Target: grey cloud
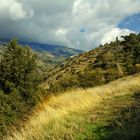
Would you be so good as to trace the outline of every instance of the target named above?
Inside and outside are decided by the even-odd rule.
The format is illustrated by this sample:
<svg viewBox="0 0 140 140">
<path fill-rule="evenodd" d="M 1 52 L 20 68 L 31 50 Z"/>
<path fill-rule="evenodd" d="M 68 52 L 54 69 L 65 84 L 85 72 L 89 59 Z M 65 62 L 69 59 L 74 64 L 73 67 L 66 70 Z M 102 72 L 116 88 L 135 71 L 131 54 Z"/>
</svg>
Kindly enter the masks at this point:
<svg viewBox="0 0 140 140">
<path fill-rule="evenodd" d="M 0 24 L 1 36 L 8 37 L 17 37 L 22 40 L 25 40 L 46 43 L 57 43 L 65 45 L 70 47 L 82 49 L 87 50 L 91 49 L 95 47 L 101 43 L 110 40 L 106 37 L 109 35 L 114 31 L 118 31 L 113 34 L 118 36 L 124 34 L 132 32 L 125 29 L 118 29 L 117 24 L 126 16 L 135 14 L 140 12 L 140 0 L 116 0 L 118 1 L 110 0 L 105 1 L 101 0 L 39 0 L 41 1 L 33 0 L 1 0 L 0 11 Z M 86 28 L 86 32 L 80 32 L 81 28 Z"/>
</svg>

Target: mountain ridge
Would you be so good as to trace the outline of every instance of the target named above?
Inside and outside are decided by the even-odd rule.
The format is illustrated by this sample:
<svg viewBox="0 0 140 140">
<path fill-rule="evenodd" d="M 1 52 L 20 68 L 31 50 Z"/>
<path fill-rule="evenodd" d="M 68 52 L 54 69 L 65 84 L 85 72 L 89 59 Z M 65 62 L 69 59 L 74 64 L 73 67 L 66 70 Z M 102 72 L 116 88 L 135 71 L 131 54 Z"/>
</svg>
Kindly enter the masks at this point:
<svg viewBox="0 0 140 140">
<path fill-rule="evenodd" d="M 27 41 L 23 41 L 19 40 L 18 42 L 22 45 L 26 46 L 24 45 L 30 46 L 33 50 L 40 51 L 38 52 L 46 51 L 50 53 L 58 55 L 58 56 L 64 54 L 62 53 L 66 53 L 66 57 L 68 57 L 74 55 L 78 53 L 80 53 L 84 52 L 84 51 L 72 48 L 67 47 L 63 45 L 52 44 L 46 43 L 31 42 Z M 5 38 L 0 38 L 0 42 L 1 44 L 4 43 L 4 44 L 9 42 L 11 39 Z M 59 53 L 60 51 L 60 55 Z M 59 52 L 56 52 L 57 51 Z"/>
</svg>

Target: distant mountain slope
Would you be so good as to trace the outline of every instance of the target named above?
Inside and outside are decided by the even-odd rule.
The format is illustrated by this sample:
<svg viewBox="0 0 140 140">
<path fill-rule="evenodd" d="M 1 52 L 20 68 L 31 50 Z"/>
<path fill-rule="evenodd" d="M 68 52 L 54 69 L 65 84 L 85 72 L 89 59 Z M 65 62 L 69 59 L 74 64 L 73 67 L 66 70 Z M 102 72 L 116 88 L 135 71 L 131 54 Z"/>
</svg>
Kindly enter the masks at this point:
<svg viewBox="0 0 140 140">
<path fill-rule="evenodd" d="M 60 57 L 65 57 L 65 58 L 70 56 L 78 54 L 84 52 L 81 50 L 75 49 L 66 47 L 61 45 L 51 44 L 46 44 L 34 42 L 30 42 L 22 41 L 19 40 L 19 43 L 23 45 L 28 45 L 34 50 L 38 52 L 47 52 L 53 55 Z M 0 43 L 6 43 L 10 41 L 10 39 L 2 38 L 0 38 Z"/>
<path fill-rule="evenodd" d="M 19 41 L 20 44 L 26 46 L 26 45 L 31 47 L 35 52 L 38 55 L 39 59 L 39 66 L 43 68 L 46 72 L 53 68 L 56 65 L 63 62 L 65 59 L 71 56 L 76 55 L 83 52 L 83 51 L 75 49 L 69 48 L 64 46 L 58 45 L 48 44 L 44 44 L 32 42 Z M 10 39 L 2 38 L 0 38 L 0 56 L 4 48 L 2 47 L 10 41 Z"/>
<path fill-rule="evenodd" d="M 100 45 L 100 47 L 90 51 L 78 55 L 67 59 L 64 63 L 55 68 L 50 74 L 49 78 L 47 80 L 44 84 L 45 85 L 46 83 L 46 88 L 50 88 L 53 92 L 58 92 L 71 88 L 81 87 L 85 88 L 88 87 L 92 87 L 98 85 L 104 84 L 109 82 L 127 75 L 129 75 L 140 71 L 140 34 L 136 35 L 137 34 L 131 34 L 128 36 L 123 37 L 123 41 L 119 41 L 116 37 L 116 42 L 111 42 L 110 44 Z"/>
</svg>

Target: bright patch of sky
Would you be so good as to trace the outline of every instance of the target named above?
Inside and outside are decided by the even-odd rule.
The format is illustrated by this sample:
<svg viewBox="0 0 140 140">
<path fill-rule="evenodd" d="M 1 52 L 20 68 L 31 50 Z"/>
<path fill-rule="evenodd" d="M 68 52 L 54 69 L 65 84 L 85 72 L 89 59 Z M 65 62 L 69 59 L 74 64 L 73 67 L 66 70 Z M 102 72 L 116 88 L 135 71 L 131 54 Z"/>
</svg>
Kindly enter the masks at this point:
<svg viewBox="0 0 140 140">
<path fill-rule="evenodd" d="M 134 15 L 126 17 L 126 18 L 119 23 L 118 27 L 121 28 L 126 28 L 130 30 L 132 30 L 136 32 L 140 32 L 140 13 L 135 15 Z"/>
</svg>

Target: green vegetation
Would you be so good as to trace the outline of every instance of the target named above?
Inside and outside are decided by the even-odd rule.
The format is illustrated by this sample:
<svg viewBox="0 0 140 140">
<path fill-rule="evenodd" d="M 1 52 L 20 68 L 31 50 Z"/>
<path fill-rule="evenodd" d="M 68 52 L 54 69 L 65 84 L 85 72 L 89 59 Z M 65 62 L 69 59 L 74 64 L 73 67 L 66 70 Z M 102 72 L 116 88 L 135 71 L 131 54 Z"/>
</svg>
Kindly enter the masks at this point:
<svg viewBox="0 0 140 140">
<path fill-rule="evenodd" d="M 68 59 L 68 57 L 84 52 L 79 50 L 78 50 L 57 45 L 42 44 L 36 43 L 32 43 L 26 42 L 28 43 L 22 42 L 19 43 L 22 44 L 29 44 L 29 45 L 33 50 L 33 51 L 37 56 L 37 65 L 40 76 L 43 79 L 41 80 L 48 78 L 48 73 L 56 66 L 64 62 L 67 57 Z M 1 42 L 0 43 L 0 60 L 1 58 L 1 57 L 3 53 L 7 46 L 7 42 L 5 41 Z M 9 41 L 8 39 L 7 41 Z"/>
<path fill-rule="evenodd" d="M 100 126 L 100 130 L 105 130 L 103 131 L 107 133 L 108 134 L 100 138 L 103 140 L 118 140 L 118 137 L 121 140 L 131 140 L 135 139 L 136 140 L 140 139 L 140 132 L 139 134 L 140 126 L 140 103 L 139 105 L 140 99 L 140 94 L 138 93 L 136 93 L 132 98 L 134 101 L 126 107 L 124 107 L 120 110 L 119 111 L 114 113 L 114 117 L 115 116 L 114 119 L 107 123 L 109 124 Z M 126 99 L 125 99 L 124 103 L 128 100 Z M 117 114 L 116 117 L 115 114 L 116 114 Z"/>
<path fill-rule="evenodd" d="M 24 118 L 28 112 L 29 114 L 31 110 L 36 104 L 39 100 L 39 95 L 36 93 L 39 92 L 38 85 L 40 80 L 39 79 L 37 69 L 36 56 L 29 47 L 23 47 L 21 46 L 14 40 L 9 43 L 7 47 L 3 53 L 2 57 L 0 60 L 0 139 L 2 139 L 2 136 L 6 135 L 7 132 L 10 127 L 10 125 L 17 125 L 20 119 Z"/>
<path fill-rule="evenodd" d="M 139 75 L 134 76 L 134 79 L 130 76 L 129 85 L 127 80 L 124 79 L 120 80 L 123 86 L 119 85 L 119 80 L 115 84 L 111 83 L 105 86 L 98 87 L 93 89 L 86 89 L 86 88 L 98 86 L 105 84 L 117 79 L 140 72 L 140 34 L 131 34 L 128 36 L 124 36 L 122 41 L 117 40 L 114 42 L 109 43 L 111 44 L 100 45 L 100 47 L 85 53 L 74 56 L 66 59 L 63 63 L 59 64 L 58 63 L 63 61 L 65 56 L 59 56 L 60 59 L 52 60 L 58 58 L 58 56 L 53 54 L 32 51 L 29 47 L 19 45 L 16 41 L 12 41 L 0 50 L 0 139 L 10 134 L 12 128 L 18 129 L 22 128 L 23 136 L 18 131 L 15 135 L 26 139 L 31 136 L 33 138 L 35 134 L 39 138 L 41 136 L 46 139 L 52 138 L 57 139 L 62 139 L 66 140 L 71 139 L 92 139 L 93 137 L 97 140 L 125 139 L 140 139 L 138 130 L 140 118 L 138 117 L 140 114 L 139 106 Z M 73 90 L 74 94 L 68 94 L 60 96 L 55 100 L 40 108 L 35 108 L 36 115 L 32 114 L 32 111 L 42 98 L 47 95 L 51 96 L 52 94 L 61 93 L 67 90 L 69 91 L 77 88 L 82 88 L 78 90 Z M 115 96 L 122 95 L 131 94 L 135 91 L 138 92 L 135 96 L 122 96 L 119 98 L 113 98 Z M 29 121 L 29 125 L 24 129 L 23 125 L 26 126 L 26 124 L 21 125 L 23 120 Z M 85 112 L 79 113 L 84 108 L 89 109 Z M 34 118 L 30 120 L 25 119 L 31 115 Z M 103 101 L 104 99 L 108 99 L 108 97 L 113 99 L 111 100 Z M 44 94 L 42 87 L 47 89 Z M 100 101 L 101 105 L 95 107 Z M 57 64 L 58 64 L 54 70 L 53 67 Z M 59 129 L 61 125 L 64 129 Z M 44 128 L 49 131 L 44 131 Z M 38 131 L 38 134 L 33 133 Z M 40 127 L 39 131 L 37 126 Z M 67 116 L 64 114 L 70 114 Z"/>
<path fill-rule="evenodd" d="M 22 127 L 21 131 L 16 130 L 11 133 L 9 137 L 5 138 L 5 140 L 21 140 L 19 139 L 26 140 L 58 140 L 118 140 L 118 138 L 122 140 L 140 140 L 140 135 L 139 131 L 140 127 L 140 83 L 140 74 L 135 74 L 135 75 L 123 78 L 120 79 L 105 85 L 87 89 L 80 89 L 72 91 L 66 92 L 63 94 L 51 98 L 49 102 L 44 102 L 40 107 L 36 109 L 34 113 L 27 122 L 26 126 Z"/>
<path fill-rule="evenodd" d="M 100 47 L 90 51 L 71 58 L 67 59 L 64 63 L 53 70 L 46 82 L 47 85 L 49 85 L 51 93 L 68 90 L 70 88 L 83 87 L 81 88 L 93 87 L 99 85 L 105 84 L 112 81 L 125 76 L 140 72 L 140 34 L 136 35 L 137 34 L 131 34 L 128 36 L 122 36 L 123 40 L 124 41 L 119 41 L 117 38 L 115 42 L 111 42 L 110 44 L 100 45 Z"/>
<path fill-rule="evenodd" d="M 73 135 L 74 139 L 81 140 L 89 139 L 102 140 L 119 140 L 117 139 L 124 140 L 131 140 L 135 139 L 138 140 L 140 137 L 139 131 L 140 127 L 139 122 L 140 119 L 139 114 L 140 116 L 139 94 L 135 94 L 132 96 L 133 95 L 128 95 L 116 97 L 110 100 L 110 99 L 103 102 L 97 107 L 79 114 L 73 114 L 72 117 L 65 117 L 70 120 L 68 122 L 73 121 L 70 123 L 76 124 L 76 128 L 77 128 L 73 133 Z M 81 117 L 77 119 L 74 119 L 77 115 Z M 72 126 L 71 127 L 67 129 L 70 130 Z M 137 98 L 137 100 L 134 99 Z M 73 118 L 74 120 L 71 119 Z"/>
</svg>

